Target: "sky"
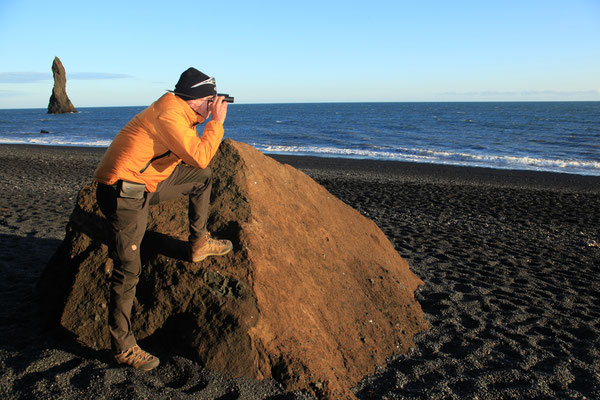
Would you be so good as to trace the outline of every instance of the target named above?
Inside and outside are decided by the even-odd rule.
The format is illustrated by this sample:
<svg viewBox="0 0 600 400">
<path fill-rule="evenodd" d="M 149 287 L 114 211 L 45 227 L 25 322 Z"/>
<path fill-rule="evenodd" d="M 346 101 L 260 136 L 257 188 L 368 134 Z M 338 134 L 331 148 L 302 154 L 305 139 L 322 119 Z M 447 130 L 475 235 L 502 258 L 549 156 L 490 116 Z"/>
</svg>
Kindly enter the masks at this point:
<svg viewBox="0 0 600 400">
<path fill-rule="evenodd" d="M 0 0 L 0 108 L 47 108 L 53 84 L 51 66 L 55 55 L 61 59 L 67 73 L 67 92 L 75 107 L 138 106 L 148 105 L 174 86 L 182 72 L 192 66 L 216 78 L 218 91 L 235 96 L 237 103 L 446 101 L 600 101 L 600 0 L 437 1 L 433 0 L 305 1 L 144 1 L 130 0 L 76 1 Z"/>
</svg>

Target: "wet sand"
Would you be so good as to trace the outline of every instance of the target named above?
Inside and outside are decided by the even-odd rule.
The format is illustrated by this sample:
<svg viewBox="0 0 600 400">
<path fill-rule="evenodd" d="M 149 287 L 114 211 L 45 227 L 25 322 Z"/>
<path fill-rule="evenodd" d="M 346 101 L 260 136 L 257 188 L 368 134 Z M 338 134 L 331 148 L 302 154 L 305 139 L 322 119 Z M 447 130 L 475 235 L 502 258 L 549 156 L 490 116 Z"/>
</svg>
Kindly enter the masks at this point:
<svg viewBox="0 0 600 400">
<path fill-rule="evenodd" d="M 283 156 L 273 156 L 306 172 L 338 197 L 376 222 L 425 284 L 416 294 L 431 325 L 431 330 L 416 337 L 411 353 L 391 360 L 355 387 L 358 399 L 537 398 L 600 398 L 600 178 L 563 174 L 438 166 L 425 164 Z M 0 362 L 0 397 L 10 399 L 152 398 L 193 399 L 305 399 L 302 393 L 285 393 L 276 382 L 236 379 L 203 369 L 200 362 L 164 352 L 159 347 L 147 348 L 161 358 L 161 365 L 149 374 L 111 365 L 109 354 L 86 349 L 64 336 L 40 327 L 34 287 L 45 265 L 61 241 L 78 189 L 88 182 L 105 149 L 10 145 L 0 145 Z"/>
</svg>

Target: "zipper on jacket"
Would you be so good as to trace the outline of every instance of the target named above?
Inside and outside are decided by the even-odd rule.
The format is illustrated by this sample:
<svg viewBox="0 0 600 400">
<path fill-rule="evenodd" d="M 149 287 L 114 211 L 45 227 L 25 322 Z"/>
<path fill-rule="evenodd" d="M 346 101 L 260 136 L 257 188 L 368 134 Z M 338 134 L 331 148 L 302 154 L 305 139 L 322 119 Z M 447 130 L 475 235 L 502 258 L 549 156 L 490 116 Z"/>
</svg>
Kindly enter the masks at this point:
<svg viewBox="0 0 600 400">
<path fill-rule="evenodd" d="M 153 162 L 159 159 L 167 156 L 171 154 L 171 152 L 170 150 L 160 155 L 154 157 L 147 163 L 145 167 L 140 170 L 139 173 L 143 173 L 151 164 Z"/>
</svg>

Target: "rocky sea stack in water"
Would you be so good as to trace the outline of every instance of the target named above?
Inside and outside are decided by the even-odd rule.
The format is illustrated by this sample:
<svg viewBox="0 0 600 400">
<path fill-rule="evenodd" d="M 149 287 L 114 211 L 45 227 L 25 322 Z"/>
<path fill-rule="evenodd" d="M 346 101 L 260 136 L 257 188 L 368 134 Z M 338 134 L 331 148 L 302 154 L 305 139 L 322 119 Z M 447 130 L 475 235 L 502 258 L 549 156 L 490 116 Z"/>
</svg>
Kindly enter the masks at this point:
<svg viewBox="0 0 600 400">
<path fill-rule="evenodd" d="M 52 69 L 54 80 L 54 84 L 48 107 L 48 113 L 52 114 L 69 113 L 77 112 L 67 95 L 66 90 L 66 72 L 59 58 L 55 57 L 52 65 Z"/>
<path fill-rule="evenodd" d="M 393 355 L 405 353 L 413 344 L 412 337 L 428 327 L 413 291 L 423 282 L 410 269 L 377 225 L 335 197 L 305 174 L 288 165 L 281 164 L 248 145 L 228 140 L 223 142 L 211 165 L 215 177 L 208 228 L 215 236 L 233 240 L 234 252 L 193 264 L 185 260 L 185 248 L 188 231 L 186 198 L 171 200 L 151 208 L 146 235 L 141 247 L 143 267 L 133 311 L 133 328 L 139 340 L 147 339 L 148 350 L 184 354 L 196 358 L 208 368 L 256 379 L 274 378 L 290 390 L 303 389 L 323 398 L 352 398 L 350 388 Z M 69 222 L 65 239 L 47 266 L 39 282 L 38 289 L 48 316 L 74 334 L 80 342 L 97 349 L 109 347 L 109 334 L 107 326 L 108 276 L 113 268 L 106 245 L 108 229 L 95 201 L 95 183 L 81 189 Z"/>
</svg>

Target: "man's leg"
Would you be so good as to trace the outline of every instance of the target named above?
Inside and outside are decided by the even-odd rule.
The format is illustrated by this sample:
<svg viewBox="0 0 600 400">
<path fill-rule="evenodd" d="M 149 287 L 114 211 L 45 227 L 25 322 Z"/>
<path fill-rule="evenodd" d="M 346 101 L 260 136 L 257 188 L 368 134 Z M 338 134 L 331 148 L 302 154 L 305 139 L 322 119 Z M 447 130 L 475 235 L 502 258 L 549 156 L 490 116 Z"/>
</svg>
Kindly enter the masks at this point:
<svg viewBox="0 0 600 400">
<path fill-rule="evenodd" d="M 212 172 L 210 168 L 201 169 L 180 163 L 169 177 L 158 184 L 157 189 L 153 194 L 149 204 L 153 205 L 171 199 L 189 195 L 189 202 L 188 215 L 189 219 L 190 241 L 197 240 L 206 234 L 206 229 L 212 184 Z"/>
<path fill-rule="evenodd" d="M 155 204 L 162 201 L 189 195 L 189 206 L 188 210 L 189 228 L 190 258 L 194 261 L 200 261 L 211 255 L 223 255 L 229 252 L 233 247 L 230 241 L 211 239 L 207 231 L 207 223 L 212 183 L 212 172 L 210 168 L 201 169 L 184 164 L 179 164 L 169 178 L 159 184 L 156 191 L 153 195 L 150 204 Z"/>
<path fill-rule="evenodd" d="M 131 328 L 131 313 L 136 287 L 141 272 L 140 245 L 145 232 L 148 212 L 148 202 L 146 198 L 140 199 L 121 198 L 116 187 L 98 184 L 97 193 L 97 203 L 106 217 L 110 227 L 112 241 L 109 245 L 114 258 L 114 266 L 110 283 L 109 320 L 109 327 L 113 348 L 117 354 L 116 358 L 119 363 L 126 364 L 142 369 L 152 369 L 158 365 L 158 359 L 144 352 L 138 347 Z"/>
</svg>

